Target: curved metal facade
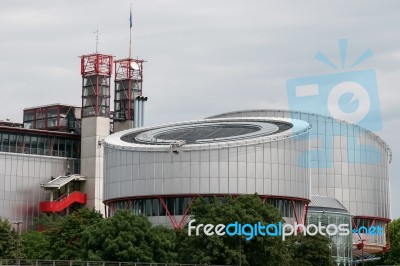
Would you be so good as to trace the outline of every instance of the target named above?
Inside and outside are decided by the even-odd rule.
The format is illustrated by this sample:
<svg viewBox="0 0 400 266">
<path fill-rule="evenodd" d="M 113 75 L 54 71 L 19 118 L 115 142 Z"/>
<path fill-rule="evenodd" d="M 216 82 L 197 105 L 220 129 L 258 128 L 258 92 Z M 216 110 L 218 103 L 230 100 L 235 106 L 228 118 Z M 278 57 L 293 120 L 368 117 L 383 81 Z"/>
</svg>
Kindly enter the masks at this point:
<svg viewBox="0 0 400 266">
<path fill-rule="evenodd" d="M 146 205 L 156 204 L 158 209 L 161 204 L 168 205 L 167 198 L 189 198 L 183 204 L 190 204 L 191 197 L 195 195 L 206 195 L 251 194 L 255 193 L 272 198 L 295 200 L 287 203 L 289 208 L 297 209 L 296 216 L 300 216 L 304 213 L 303 206 L 310 200 L 310 187 L 309 168 L 301 166 L 298 159 L 301 154 L 307 154 L 309 148 L 308 123 L 301 120 L 268 118 L 230 118 L 188 122 L 143 129 L 137 129 L 119 132 L 104 139 L 105 154 L 104 201 L 110 208 L 110 215 L 114 208 L 129 208 L 138 210 L 142 208 L 132 206 L 140 199 L 158 199 L 158 203 L 150 202 L 140 203 Z M 197 144 L 183 144 L 175 153 L 171 149 L 171 145 L 138 143 L 130 143 L 120 139 L 127 135 L 153 131 L 157 132 L 161 129 L 183 125 L 198 126 L 202 123 L 222 123 L 225 122 L 251 123 L 264 122 L 284 122 L 294 125 L 290 129 L 267 135 L 226 141 L 220 140 Z M 161 220 L 153 217 L 152 221 L 158 223 L 166 223 L 165 219 Z M 171 215 L 184 215 L 182 211 Z M 282 206 L 286 203 L 275 203 Z M 143 212 L 147 212 L 147 208 L 143 208 Z M 297 202 L 304 202 L 298 206 Z M 301 163 L 308 164 L 307 160 Z M 152 213 L 155 206 L 148 214 Z"/>
<path fill-rule="evenodd" d="M 388 146 L 375 134 L 356 125 L 329 117 L 307 113 L 276 110 L 247 110 L 216 115 L 205 120 L 173 124 L 143 129 L 128 130 L 111 135 L 104 140 L 105 160 L 104 199 L 111 215 L 118 208 L 128 208 L 137 213 L 143 213 L 150 217 L 152 222 L 166 224 L 170 222 L 179 227 L 184 221 L 190 203 L 196 195 L 210 196 L 215 195 L 219 196 L 255 193 L 268 198 L 279 198 L 274 204 L 284 213 L 285 208 L 295 215 L 288 214 L 285 218 L 296 218 L 303 217 L 311 194 L 337 198 L 353 217 L 353 227 L 379 225 L 385 227 L 390 220 L 389 164 L 391 160 L 391 152 Z M 168 133 L 159 133 L 170 127 L 183 126 L 228 121 L 232 122 L 253 123 L 264 121 L 293 123 L 293 128 L 266 136 L 235 140 L 208 141 L 196 144 L 170 143 L 157 139 L 157 136 L 173 136 Z M 366 239 L 367 249 L 372 251 L 383 250 L 388 247 L 385 230 L 385 236 L 370 236 L 361 234 L 358 238 Z M 142 143 L 126 141 L 131 136 L 149 143 Z M 173 216 L 179 217 L 180 222 L 174 222 Z M 353 237 L 355 245 L 358 240 Z"/>
<path fill-rule="evenodd" d="M 387 144 L 375 134 L 356 125 L 329 117 L 314 114 L 276 110 L 249 110 L 222 114 L 211 117 L 214 118 L 241 117 L 280 117 L 300 119 L 311 123 L 310 138 L 310 150 L 311 194 L 337 198 L 354 217 L 354 228 L 362 221 L 363 225 L 372 226 L 379 223 L 384 226 L 390 221 L 390 191 L 389 166 L 391 159 L 391 152 Z M 368 245 L 387 247 L 386 237 L 361 235 L 361 238 L 366 239 Z M 354 237 L 355 244 L 359 237 Z"/>
</svg>

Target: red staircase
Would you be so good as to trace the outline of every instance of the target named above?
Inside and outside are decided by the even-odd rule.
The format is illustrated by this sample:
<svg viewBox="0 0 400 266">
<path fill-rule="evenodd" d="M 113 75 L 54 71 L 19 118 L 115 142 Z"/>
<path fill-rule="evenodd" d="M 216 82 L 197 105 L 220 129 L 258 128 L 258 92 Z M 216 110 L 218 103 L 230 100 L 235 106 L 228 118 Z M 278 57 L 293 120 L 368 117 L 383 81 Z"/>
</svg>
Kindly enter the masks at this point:
<svg viewBox="0 0 400 266">
<path fill-rule="evenodd" d="M 76 203 L 85 204 L 87 200 L 86 199 L 86 194 L 78 191 L 75 191 L 63 198 L 61 198 L 57 201 L 52 201 L 42 202 L 41 201 L 39 206 L 41 211 L 44 212 L 60 212 L 62 211 L 74 203 Z"/>
</svg>

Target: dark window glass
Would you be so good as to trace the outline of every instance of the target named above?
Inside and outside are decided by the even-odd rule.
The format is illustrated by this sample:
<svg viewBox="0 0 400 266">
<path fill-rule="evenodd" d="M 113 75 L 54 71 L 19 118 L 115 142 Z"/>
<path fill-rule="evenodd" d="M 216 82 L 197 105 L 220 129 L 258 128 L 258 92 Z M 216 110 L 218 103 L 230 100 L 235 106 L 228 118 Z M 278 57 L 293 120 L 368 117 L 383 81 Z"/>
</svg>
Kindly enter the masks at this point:
<svg viewBox="0 0 400 266">
<path fill-rule="evenodd" d="M 168 209 L 170 213 L 170 215 L 174 215 L 175 214 L 174 205 L 174 198 L 167 198 L 166 200 L 166 204 Z"/>
<path fill-rule="evenodd" d="M 159 215 L 158 210 L 159 212 L 159 199 L 153 199 L 152 202 L 152 216 L 157 216 Z"/>
<path fill-rule="evenodd" d="M 161 216 L 165 216 L 166 214 L 166 212 L 164 207 L 162 203 L 161 202 L 160 200 L 159 205 L 159 215 Z"/>
</svg>

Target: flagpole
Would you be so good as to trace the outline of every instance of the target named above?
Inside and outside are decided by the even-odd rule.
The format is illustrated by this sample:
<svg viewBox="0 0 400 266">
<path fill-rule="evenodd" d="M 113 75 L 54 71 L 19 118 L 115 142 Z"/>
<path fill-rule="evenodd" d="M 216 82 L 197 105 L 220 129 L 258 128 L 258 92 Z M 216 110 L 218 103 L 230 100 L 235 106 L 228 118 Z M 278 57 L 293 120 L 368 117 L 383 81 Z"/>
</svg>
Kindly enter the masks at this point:
<svg viewBox="0 0 400 266">
<path fill-rule="evenodd" d="M 131 37 L 132 33 L 131 35 L 132 31 L 132 4 L 130 4 L 130 32 L 129 47 L 129 58 L 131 58 Z"/>
</svg>

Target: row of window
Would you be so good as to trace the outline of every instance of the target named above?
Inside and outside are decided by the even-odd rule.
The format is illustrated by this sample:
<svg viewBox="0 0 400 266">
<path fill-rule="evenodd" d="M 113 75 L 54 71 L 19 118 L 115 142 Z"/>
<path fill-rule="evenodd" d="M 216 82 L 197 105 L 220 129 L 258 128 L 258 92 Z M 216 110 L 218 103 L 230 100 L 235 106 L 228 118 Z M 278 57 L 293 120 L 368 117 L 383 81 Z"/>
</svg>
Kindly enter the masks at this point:
<svg viewBox="0 0 400 266">
<path fill-rule="evenodd" d="M 0 132 L 0 151 L 5 152 L 19 153 L 63 157 L 80 158 L 80 139 L 69 139 L 64 137 L 48 136 L 36 135 L 29 133 L 19 133 L 15 132 L 11 133 L 7 132 Z"/>
<path fill-rule="evenodd" d="M 192 201 L 192 197 L 180 197 L 178 198 L 163 198 L 164 203 L 160 199 L 159 198 L 147 199 L 130 200 L 126 201 L 121 201 L 109 204 L 111 215 L 118 209 L 128 209 L 137 215 L 142 214 L 146 216 L 166 216 L 166 209 L 164 208 L 164 204 L 167 208 L 171 216 L 172 215 L 183 215 L 189 205 Z M 267 202 L 276 208 L 280 211 L 283 217 L 292 218 L 296 217 L 292 204 L 290 200 L 280 199 L 267 199 Z M 304 202 L 294 201 L 297 217 L 301 217 L 303 210 Z M 206 202 L 210 202 L 214 197 L 205 197 Z M 225 203 L 227 200 L 227 198 L 221 198 L 222 202 Z"/>
<path fill-rule="evenodd" d="M 61 127 L 63 128 L 67 127 L 70 129 L 74 129 L 73 125 L 75 120 L 76 120 L 74 112 L 75 112 L 75 108 L 70 106 L 49 106 L 30 110 L 24 110 L 24 128 L 31 129 L 41 129 Z"/>
</svg>

